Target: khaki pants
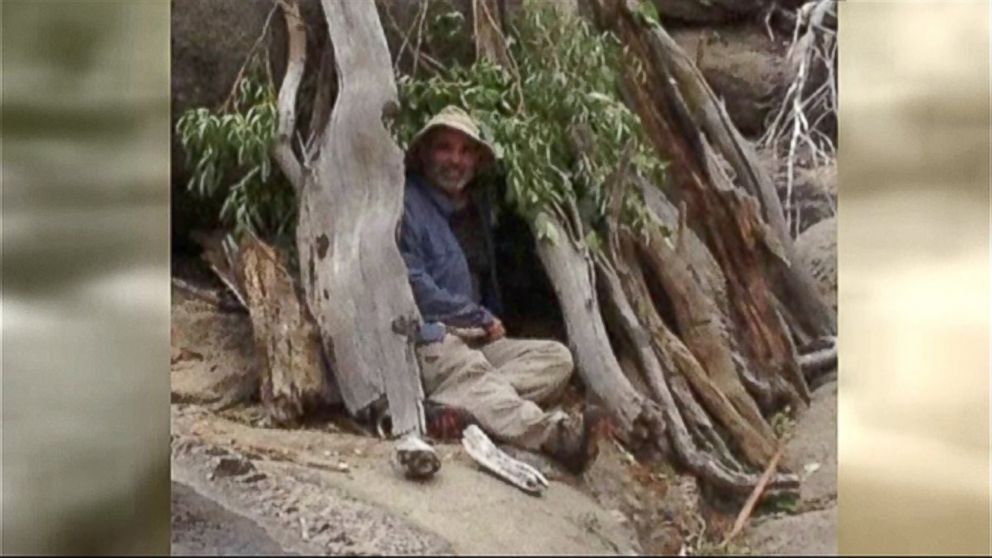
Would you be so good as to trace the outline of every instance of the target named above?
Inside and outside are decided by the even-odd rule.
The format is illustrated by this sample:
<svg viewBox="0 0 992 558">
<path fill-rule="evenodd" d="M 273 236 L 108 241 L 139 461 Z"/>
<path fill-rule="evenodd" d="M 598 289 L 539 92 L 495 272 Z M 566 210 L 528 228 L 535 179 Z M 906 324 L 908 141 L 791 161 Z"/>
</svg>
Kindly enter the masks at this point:
<svg viewBox="0 0 992 558">
<path fill-rule="evenodd" d="M 560 396 L 574 369 L 570 351 L 561 343 L 545 340 L 501 339 L 489 342 L 468 342 L 448 333 L 442 341 L 425 345 L 418 349 L 425 391 L 429 399 L 441 404 L 460 407 L 471 413 L 485 430 L 499 440 L 516 444 L 532 450 L 539 450 L 559 422 L 567 416 L 562 411 L 544 412 L 538 404 L 547 403 Z"/>
</svg>

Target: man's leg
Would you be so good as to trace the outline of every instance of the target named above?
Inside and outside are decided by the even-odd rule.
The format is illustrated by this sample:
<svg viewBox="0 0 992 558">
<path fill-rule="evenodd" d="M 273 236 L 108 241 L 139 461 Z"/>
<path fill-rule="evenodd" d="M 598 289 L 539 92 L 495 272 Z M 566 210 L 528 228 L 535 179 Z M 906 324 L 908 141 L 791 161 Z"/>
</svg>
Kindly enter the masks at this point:
<svg viewBox="0 0 992 558">
<path fill-rule="evenodd" d="M 448 334 L 442 342 L 429 344 L 418 348 L 424 383 L 424 388 L 430 400 L 446 405 L 463 408 L 471 413 L 485 430 L 497 438 L 530 449 L 538 450 L 555 431 L 557 426 L 566 416 L 560 412 L 546 413 L 533 402 L 522 398 L 507 379 L 495 369 L 483 353 L 470 347 L 458 337 Z"/>
<path fill-rule="evenodd" d="M 574 369 L 572 356 L 568 348 L 559 342 L 550 340 L 517 339 L 504 338 L 481 345 L 480 349 L 486 358 L 523 398 L 539 403 L 546 403 L 560 396 L 568 382 Z"/>
</svg>

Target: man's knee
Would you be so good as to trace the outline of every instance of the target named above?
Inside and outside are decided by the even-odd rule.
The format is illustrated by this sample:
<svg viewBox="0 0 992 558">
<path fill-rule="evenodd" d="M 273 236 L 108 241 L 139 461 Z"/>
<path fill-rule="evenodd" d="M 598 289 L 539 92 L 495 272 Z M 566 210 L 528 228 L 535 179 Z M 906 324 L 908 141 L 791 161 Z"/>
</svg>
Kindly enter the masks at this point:
<svg viewBox="0 0 992 558">
<path fill-rule="evenodd" d="M 568 347 L 561 343 L 556 341 L 548 341 L 545 350 L 549 364 L 549 371 L 554 377 L 557 383 L 564 384 L 569 380 L 574 370 L 574 363 L 572 354 Z"/>
</svg>

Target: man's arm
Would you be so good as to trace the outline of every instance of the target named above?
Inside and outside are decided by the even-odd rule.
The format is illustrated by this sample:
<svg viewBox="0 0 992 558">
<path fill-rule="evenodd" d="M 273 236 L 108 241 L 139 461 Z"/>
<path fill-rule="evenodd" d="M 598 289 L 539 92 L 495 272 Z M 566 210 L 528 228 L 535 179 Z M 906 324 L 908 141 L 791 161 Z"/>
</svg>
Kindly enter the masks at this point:
<svg viewBox="0 0 992 558">
<path fill-rule="evenodd" d="M 399 241 L 399 249 L 407 267 L 412 291 L 425 322 L 439 322 L 458 327 L 481 327 L 488 328 L 494 322 L 494 316 L 486 309 L 465 296 L 454 294 L 438 286 L 427 271 L 414 238 L 414 234 L 404 222 Z"/>
</svg>

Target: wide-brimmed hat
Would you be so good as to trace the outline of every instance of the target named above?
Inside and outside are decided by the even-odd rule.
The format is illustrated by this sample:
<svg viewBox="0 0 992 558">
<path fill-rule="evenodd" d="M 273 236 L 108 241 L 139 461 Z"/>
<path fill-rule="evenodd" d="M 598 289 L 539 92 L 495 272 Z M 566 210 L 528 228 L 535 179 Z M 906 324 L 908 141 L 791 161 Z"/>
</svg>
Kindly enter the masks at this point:
<svg viewBox="0 0 992 558">
<path fill-rule="evenodd" d="M 483 148 L 484 155 L 479 164 L 479 170 L 494 162 L 497 158 L 496 151 L 489 142 L 482 138 L 478 122 L 462 109 L 454 105 L 449 105 L 430 119 L 412 139 L 407 150 L 407 163 L 415 162 L 417 152 L 423 139 L 434 129 L 440 127 L 446 127 L 463 133 Z"/>
</svg>

